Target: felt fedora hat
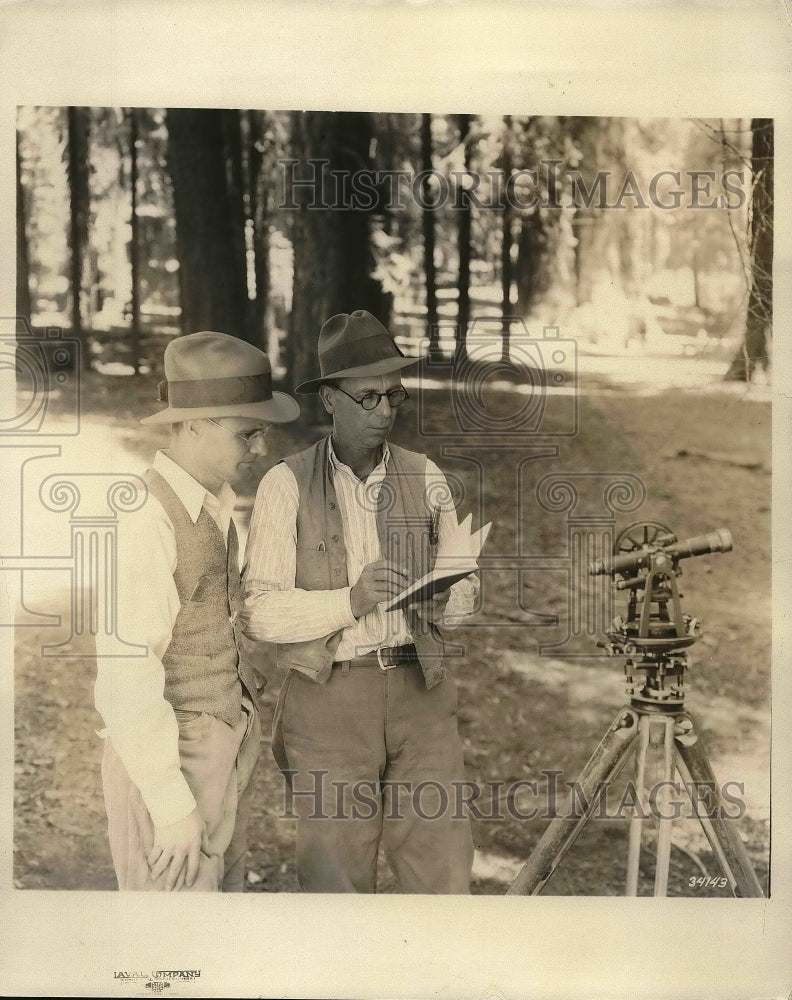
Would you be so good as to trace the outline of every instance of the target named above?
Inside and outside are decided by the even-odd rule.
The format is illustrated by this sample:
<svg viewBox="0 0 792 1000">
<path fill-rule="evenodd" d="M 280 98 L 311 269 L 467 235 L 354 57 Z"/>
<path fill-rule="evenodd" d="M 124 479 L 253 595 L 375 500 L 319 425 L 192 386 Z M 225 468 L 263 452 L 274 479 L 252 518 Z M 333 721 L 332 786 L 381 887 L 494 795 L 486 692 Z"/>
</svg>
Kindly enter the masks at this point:
<svg viewBox="0 0 792 1000">
<path fill-rule="evenodd" d="M 167 408 L 142 419 L 142 424 L 163 424 L 210 417 L 247 417 L 273 423 L 284 423 L 296 419 L 300 412 L 299 404 L 288 394 L 272 391 L 271 364 L 266 354 L 251 344 L 227 334 L 205 331 L 179 337 L 169 342 L 164 355 L 165 381 L 159 383 L 159 400 L 168 404 Z"/>
<path fill-rule="evenodd" d="M 390 373 L 417 363 L 418 359 L 405 357 L 399 349 L 387 329 L 370 313 L 364 310 L 357 310 L 349 314 L 343 313 L 333 316 L 324 323 L 319 333 L 318 350 L 320 375 L 297 386 L 295 392 L 305 394 L 315 392 L 323 382 L 345 377 L 376 376 Z"/>
</svg>

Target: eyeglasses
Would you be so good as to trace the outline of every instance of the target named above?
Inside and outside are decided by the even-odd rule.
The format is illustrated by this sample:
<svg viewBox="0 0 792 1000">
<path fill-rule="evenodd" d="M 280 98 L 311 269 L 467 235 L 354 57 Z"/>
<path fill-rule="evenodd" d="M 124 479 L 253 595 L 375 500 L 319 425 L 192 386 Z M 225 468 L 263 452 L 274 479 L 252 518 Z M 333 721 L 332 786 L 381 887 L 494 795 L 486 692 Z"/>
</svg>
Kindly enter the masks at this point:
<svg viewBox="0 0 792 1000">
<path fill-rule="evenodd" d="M 376 409 L 382 398 L 387 397 L 390 407 L 395 409 L 402 405 L 405 400 L 409 398 L 407 391 L 402 387 L 396 387 L 383 393 L 372 390 L 367 391 L 361 398 L 354 397 L 335 384 L 333 387 L 351 399 L 365 410 L 370 411 Z"/>
<path fill-rule="evenodd" d="M 254 443 L 263 441 L 272 426 L 268 425 L 263 428 L 259 428 L 246 432 L 236 432 L 215 420 L 210 418 L 204 418 L 209 422 L 219 427 L 228 433 L 243 440 L 248 447 L 252 446 Z"/>
</svg>

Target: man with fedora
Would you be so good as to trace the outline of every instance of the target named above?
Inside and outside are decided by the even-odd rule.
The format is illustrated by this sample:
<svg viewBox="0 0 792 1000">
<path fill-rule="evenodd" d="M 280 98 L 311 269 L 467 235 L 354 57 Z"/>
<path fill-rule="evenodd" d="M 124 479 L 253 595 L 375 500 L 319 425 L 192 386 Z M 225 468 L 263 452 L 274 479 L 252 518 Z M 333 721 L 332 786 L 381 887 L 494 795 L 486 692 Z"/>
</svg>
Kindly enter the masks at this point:
<svg viewBox="0 0 792 1000">
<path fill-rule="evenodd" d="M 270 359 L 256 347 L 222 333 L 202 332 L 176 338 L 166 348 L 160 397 L 168 407 L 140 422 L 152 425 L 171 425 L 170 448 L 158 452 L 145 477 L 149 493 L 141 510 L 125 516 L 120 529 L 117 599 L 118 634 L 146 649 L 143 657 L 102 659 L 102 635 L 97 636 L 96 705 L 106 724 L 102 773 L 111 851 L 120 890 L 242 890 L 244 884 L 245 826 L 260 737 L 254 673 L 241 659 L 237 618 L 241 603 L 237 533 L 231 516 L 236 499 L 231 484 L 247 478 L 256 455 L 266 454 L 263 440 L 269 424 L 293 421 L 300 407 L 288 394 L 272 393 Z"/>
<path fill-rule="evenodd" d="M 244 624 L 249 637 L 276 642 L 279 665 L 287 669 L 273 723 L 273 753 L 289 784 L 289 804 L 297 813 L 297 875 L 304 892 L 375 892 L 379 843 L 405 892 L 468 893 L 473 851 L 468 820 L 456 805 L 455 787 L 464 781 L 462 746 L 457 733 L 455 683 L 447 672 L 444 642 L 438 624 L 452 624 L 473 609 L 476 583 L 466 579 L 422 606 L 387 612 L 382 605 L 431 569 L 444 537 L 457 526 L 446 480 L 433 461 L 388 442 L 398 408 L 407 398 L 399 372 L 416 361 L 403 356 L 389 332 L 370 313 L 360 310 L 327 319 L 319 335 L 319 376 L 297 386 L 297 393 L 318 392 L 333 422 L 332 434 L 272 468 L 261 481 L 251 521 L 244 575 Z"/>
</svg>

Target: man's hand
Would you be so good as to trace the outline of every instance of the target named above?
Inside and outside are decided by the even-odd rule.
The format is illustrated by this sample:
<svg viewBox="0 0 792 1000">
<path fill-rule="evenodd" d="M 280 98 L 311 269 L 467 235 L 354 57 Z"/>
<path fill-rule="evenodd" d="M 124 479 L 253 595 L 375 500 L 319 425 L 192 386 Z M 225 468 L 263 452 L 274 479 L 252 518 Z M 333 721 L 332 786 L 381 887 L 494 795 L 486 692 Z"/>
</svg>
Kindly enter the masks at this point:
<svg viewBox="0 0 792 1000">
<path fill-rule="evenodd" d="M 358 619 L 369 613 L 381 602 L 388 601 L 397 595 L 409 585 L 409 579 L 404 572 L 385 560 L 378 560 L 365 566 L 356 584 L 351 588 L 350 599 L 352 614 Z"/>
<path fill-rule="evenodd" d="M 445 590 L 436 592 L 431 599 L 423 602 L 417 602 L 409 605 L 407 610 L 414 610 L 423 618 L 428 621 L 437 623 L 441 622 L 447 606 L 450 596 L 450 587 Z"/>
<path fill-rule="evenodd" d="M 152 879 L 165 878 L 165 891 L 180 890 L 183 885 L 192 886 L 198 873 L 200 852 L 202 847 L 208 855 L 208 838 L 203 820 L 196 809 L 178 822 L 165 826 L 155 827 L 153 846 L 149 854 L 148 859 Z"/>
</svg>

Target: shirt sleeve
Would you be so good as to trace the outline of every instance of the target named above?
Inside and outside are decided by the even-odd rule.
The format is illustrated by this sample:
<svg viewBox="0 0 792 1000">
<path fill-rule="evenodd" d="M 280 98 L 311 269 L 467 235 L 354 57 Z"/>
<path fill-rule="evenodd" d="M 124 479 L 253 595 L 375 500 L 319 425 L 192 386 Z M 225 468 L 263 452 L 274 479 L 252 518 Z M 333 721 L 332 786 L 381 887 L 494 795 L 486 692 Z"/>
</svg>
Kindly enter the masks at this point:
<svg viewBox="0 0 792 1000">
<path fill-rule="evenodd" d="M 176 543 L 172 526 L 162 506 L 150 495 L 145 506 L 137 512 L 120 516 L 116 600 L 117 635 L 125 642 L 143 646 L 142 655 L 123 657 L 104 655 L 118 650 L 109 646 L 107 635 L 97 634 L 97 678 L 95 688 L 95 704 L 107 728 L 105 732 L 141 795 L 156 827 L 168 825 L 186 817 L 197 805 L 179 765 L 178 727 L 172 706 L 164 697 L 165 669 L 161 660 L 172 638 L 172 632 L 180 604 L 173 578 L 176 562 Z"/>
<path fill-rule="evenodd" d="M 453 502 L 453 496 L 444 474 L 432 460 L 427 458 L 425 477 L 427 496 L 436 498 L 441 508 L 439 527 L 439 546 L 442 547 L 444 539 L 456 529 L 458 521 Z M 444 628 L 452 628 L 459 625 L 476 610 L 480 586 L 477 574 L 471 574 L 453 585 L 450 589 L 450 596 L 442 617 L 437 624 Z"/>
<path fill-rule="evenodd" d="M 322 637 L 355 624 L 356 620 L 351 610 L 350 587 L 327 590 L 306 591 L 295 587 L 296 567 L 298 488 L 293 472 L 283 463 L 279 463 L 263 477 L 256 496 L 247 543 L 243 573 L 243 607 L 241 618 L 244 631 L 251 639 L 283 643 L 306 641 Z"/>
</svg>

